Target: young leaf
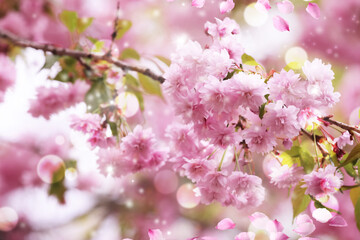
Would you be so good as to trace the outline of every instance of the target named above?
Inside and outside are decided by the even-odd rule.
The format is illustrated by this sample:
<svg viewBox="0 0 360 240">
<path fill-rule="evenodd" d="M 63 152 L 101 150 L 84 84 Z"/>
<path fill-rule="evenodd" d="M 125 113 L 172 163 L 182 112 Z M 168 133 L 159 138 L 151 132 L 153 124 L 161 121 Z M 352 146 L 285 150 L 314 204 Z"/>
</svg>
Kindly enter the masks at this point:
<svg viewBox="0 0 360 240">
<path fill-rule="evenodd" d="M 302 212 L 306 210 L 311 200 L 311 198 L 307 195 L 305 195 L 306 188 L 302 188 L 301 185 L 304 183 L 299 183 L 295 188 L 292 194 L 292 198 L 293 214 L 293 219 L 294 219 Z"/>
<path fill-rule="evenodd" d="M 77 26 L 78 17 L 77 13 L 78 12 L 65 10 L 60 13 L 59 17 L 62 23 L 67 27 L 70 32 L 74 32 L 76 30 Z"/>
<path fill-rule="evenodd" d="M 113 136 L 118 136 L 117 126 L 115 122 L 108 121 L 108 123 L 109 125 Z"/>
<path fill-rule="evenodd" d="M 360 232 L 360 199 L 358 199 L 356 204 L 355 207 L 355 211 L 356 225 Z"/>
<path fill-rule="evenodd" d="M 263 117 L 265 113 L 265 109 L 266 103 L 262 104 L 259 108 L 259 115 L 260 119 L 263 119 Z"/>
<path fill-rule="evenodd" d="M 69 72 L 63 69 L 64 70 L 62 70 L 55 76 L 53 80 L 59 81 L 62 82 L 71 82 L 73 83 L 77 80 L 74 77 L 73 73 L 69 73 Z"/>
<path fill-rule="evenodd" d="M 81 18 L 78 18 L 77 21 L 77 27 L 78 33 L 82 33 L 92 24 L 93 20 L 93 18 L 92 17 L 88 18 L 90 17 L 85 17 Z"/>
<path fill-rule="evenodd" d="M 120 59 L 121 58 L 122 59 L 128 59 L 130 58 L 138 60 L 140 59 L 140 55 L 139 54 L 135 49 L 130 48 L 126 48 L 122 51 Z"/>
<path fill-rule="evenodd" d="M 142 87 L 145 91 L 146 92 L 150 94 L 159 96 L 159 97 L 163 98 L 162 92 L 161 90 L 160 83 L 156 81 L 155 81 L 148 77 L 140 73 L 138 74 L 140 83 Z"/>
<path fill-rule="evenodd" d="M 49 69 L 59 60 L 59 56 L 53 55 L 46 55 L 45 62 L 43 66 L 40 70 L 45 69 Z"/>
<path fill-rule="evenodd" d="M 115 39 L 117 40 L 123 37 L 124 34 L 130 29 L 132 25 L 131 21 L 127 20 L 118 20 L 116 30 L 116 35 Z"/>
<path fill-rule="evenodd" d="M 336 168 L 340 168 L 346 165 L 359 159 L 360 157 L 360 144 L 357 144 L 351 151 L 345 161 L 341 162 L 341 164 Z"/>
<path fill-rule="evenodd" d="M 357 188 L 350 189 L 349 194 L 352 202 L 355 208 L 357 202 L 360 198 L 360 187 L 355 187 Z"/>
<path fill-rule="evenodd" d="M 286 71 L 293 70 L 297 70 L 301 69 L 302 65 L 298 62 L 290 62 L 289 64 L 284 67 L 285 72 Z"/>
<path fill-rule="evenodd" d="M 92 86 L 85 96 L 85 101 L 88 107 L 90 112 L 92 112 L 96 110 L 100 105 L 108 102 L 110 98 L 111 94 L 104 81 L 100 80 L 100 81 L 93 83 Z"/>
<path fill-rule="evenodd" d="M 131 88 L 132 87 L 139 87 L 140 85 L 139 81 L 134 77 L 130 74 L 126 74 L 124 78 L 124 84 L 129 87 Z"/>
<path fill-rule="evenodd" d="M 170 66 L 171 64 L 171 60 L 162 56 L 158 55 L 154 57 L 158 58 L 160 61 L 161 61 L 165 63 L 166 65 Z"/>
<path fill-rule="evenodd" d="M 256 62 L 256 61 L 252 56 L 248 55 L 245 53 L 244 53 L 241 58 L 242 58 L 242 63 L 247 65 L 254 66 L 260 65 L 260 64 Z"/>
<path fill-rule="evenodd" d="M 306 173 L 310 173 L 313 169 L 315 164 L 313 156 L 308 152 L 306 148 L 302 147 L 300 147 L 299 152 L 299 154 L 301 165 Z"/>
</svg>

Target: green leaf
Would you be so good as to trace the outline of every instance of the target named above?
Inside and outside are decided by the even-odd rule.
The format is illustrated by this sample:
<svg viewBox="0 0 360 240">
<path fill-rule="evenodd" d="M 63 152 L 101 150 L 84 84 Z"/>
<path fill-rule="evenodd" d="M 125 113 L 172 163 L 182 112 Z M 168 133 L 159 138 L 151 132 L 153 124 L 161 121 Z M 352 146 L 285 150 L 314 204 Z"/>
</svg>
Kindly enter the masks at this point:
<svg viewBox="0 0 360 240">
<path fill-rule="evenodd" d="M 228 79 L 232 78 L 235 73 L 235 71 L 231 71 L 233 72 L 228 72 L 227 76 L 223 79 L 225 80 L 229 80 Z"/>
<path fill-rule="evenodd" d="M 166 65 L 170 66 L 171 64 L 171 60 L 165 57 L 158 55 L 154 57 L 158 58 L 160 61 L 161 61 L 165 63 Z"/>
<path fill-rule="evenodd" d="M 265 113 L 265 109 L 266 103 L 262 104 L 259 108 L 259 115 L 260 119 L 263 119 L 263 117 Z"/>
<path fill-rule="evenodd" d="M 50 196 L 52 195 L 56 197 L 61 204 L 65 204 L 65 193 L 67 189 L 66 188 L 64 184 L 64 181 L 59 181 L 61 182 L 52 183 L 49 188 L 48 193 Z"/>
<path fill-rule="evenodd" d="M 161 90 L 160 83 L 140 73 L 138 73 L 140 83 L 142 87 L 145 91 L 146 92 L 150 94 L 159 96 L 159 97 L 163 98 L 162 92 Z"/>
<path fill-rule="evenodd" d="M 139 81 L 134 77 L 130 74 L 126 74 L 124 78 L 124 83 L 126 86 L 131 88 L 132 87 L 139 87 L 140 85 Z"/>
<path fill-rule="evenodd" d="M 355 208 L 356 204 L 360 198 L 360 187 L 355 187 L 357 188 L 350 189 L 349 193 L 350 197 L 351 200 Z"/>
<path fill-rule="evenodd" d="M 89 91 L 86 93 L 85 97 L 85 101 L 88 107 L 89 112 L 93 112 L 98 109 L 100 105 L 106 103 L 110 100 L 111 94 L 110 90 L 107 87 L 103 80 L 96 81 L 98 82 L 93 83 Z"/>
<path fill-rule="evenodd" d="M 67 27 L 70 32 L 74 32 L 76 30 L 77 26 L 78 17 L 77 13 L 78 12 L 65 10 L 60 13 L 59 17 L 62 23 Z"/>
<path fill-rule="evenodd" d="M 43 66 L 40 70 L 45 69 L 49 69 L 59 60 L 59 56 L 53 55 L 46 55 L 45 62 Z"/>
<path fill-rule="evenodd" d="M 336 168 L 340 168 L 350 163 L 357 161 L 360 157 L 360 144 L 357 144 L 351 151 L 345 161 L 341 162 L 341 164 Z"/>
<path fill-rule="evenodd" d="M 242 59 L 242 63 L 247 65 L 254 66 L 260 65 L 260 64 L 256 62 L 256 61 L 252 56 L 248 55 L 245 53 L 244 53 L 241 58 Z"/>
<path fill-rule="evenodd" d="M 116 35 L 115 39 L 117 40 L 123 37 L 124 34 L 130 29 L 132 25 L 131 21 L 127 20 L 118 20 L 116 29 Z"/>
<path fill-rule="evenodd" d="M 293 214 L 293 219 L 294 219 L 302 212 L 306 210 L 311 200 L 311 198 L 307 195 L 305 194 L 306 188 L 303 188 L 301 187 L 303 183 L 299 183 L 295 188 L 292 194 L 292 198 Z"/>
<path fill-rule="evenodd" d="M 140 60 L 140 56 L 138 52 L 134 49 L 130 48 L 125 48 L 122 52 L 120 58 L 123 59 L 127 59 L 131 58 L 133 59 Z"/>
<path fill-rule="evenodd" d="M 65 83 L 69 82 L 74 83 L 76 80 L 73 74 L 63 69 L 64 70 L 62 70 L 52 79 L 54 80 L 62 82 L 67 82 Z"/>
<path fill-rule="evenodd" d="M 87 39 L 91 41 L 91 43 L 95 44 L 95 43 L 99 41 L 99 40 L 90 36 L 88 36 Z"/>
<path fill-rule="evenodd" d="M 144 111 L 144 101 L 142 93 L 138 91 L 132 91 L 130 92 L 134 93 L 137 98 L 139 102 L 140 110 L 143 111 Z"/>
<path fill-rule="evenodd" d="M 360 231 L 360 199 L 358 199 L 356 204 L 355 207 L 355 212 L 356 224 L 359 231 Z"/>
<path fill-rule="evenodd" d="M 313 156 L 308 152 L 308 150 L 303 147 L 300 147 L 299 152 L 299 154 L 301 165 L 304 169 L 305 172 L 308 173 L 312 172 L 313 169 L 315 164 Z"/>
<path fill-rule="evenodd" d="M 359 110 L 359 115 L 358 116 L 360 120 L 360 108 Z"/>
<path fill-rule="evenodd" d="M 108 121 L 108 123 L 109 125 L 113 136 L 118 136 L 117 126 L 115 122 Z"/>
<path fill-rule="evenodd" d="M 101 41 L 97 41 L 94 45 L 93 49 L 91 50 L 94 52 L 102 52 L 102 50 L 104 46 L 105 42 L 100 40 Z"/>
<path fill-rule="evenodd" d="M 85 17 L 81 18 L 78 18 L 77 21 L 77 27 L 78 33 L 83 33 L 92 23 L 94 19 L 95 18 L 89 17 Z"/>
<path fill-rule="evenodd" d="M 284 67 L 285 72 L 286 71 L 293 70 L 297 70 L 301 69 L 302 65 L 298 62 L 290 62 L 289 64 Z"/>
</svg>

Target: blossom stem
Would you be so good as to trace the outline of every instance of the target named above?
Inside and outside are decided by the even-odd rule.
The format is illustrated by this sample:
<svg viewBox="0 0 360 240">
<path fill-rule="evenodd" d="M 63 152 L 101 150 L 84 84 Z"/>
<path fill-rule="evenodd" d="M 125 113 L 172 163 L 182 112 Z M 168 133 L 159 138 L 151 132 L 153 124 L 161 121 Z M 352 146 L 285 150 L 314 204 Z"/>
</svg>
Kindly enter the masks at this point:
<svg viewBox="0 0 360 240">
<path fill-rule="evenodd" d="M 360 135 L 360 129 L 357 128 L 353 126 L 340 122 L 339 122 L 335 120 L 329 119 L 333 116 L 329 115 L 331 116 L 328 116 L 321 118 L 320 119 L 326 122 L 337 126 L 341 128 L 349 131 L 353 131 L 359 133 Z"/>
<path fill-rule="evenodd" d="M 138 72 L 151 78 L 161 83 L 165 81 L 164 77 L 157 74 L 147 68 L 136 66 L 130 65 L 124 62 L 112 57 L 107 54 L 101 55 L 77 50 L 73 50 L 65 48 L 56 47 L 50 44 L 44 44 L 22 39 L 15 35 L 9 32 L 0 29 L 0 39 L 8 40 L 12 44 L 20 47 L 24 47 L 24 48 L 28 47 L 46 52 L 50 52 L 55 55 L 60 56 L 68 56 L 73 57 L 76 59 L 82 58 L 89 59 L 96 61 L 102 60 L 115 65 L 125 71 L 130 70 L 128 71 L 133 71 Z"/>
<path fill-rule="evenodd" d="M 222 156 L 220 163 L 218 167 L 218 171 L 221 171 L 221 169 L 225 155 L 227 151 L 227 148 L 226 148 Z"/>
</svg>

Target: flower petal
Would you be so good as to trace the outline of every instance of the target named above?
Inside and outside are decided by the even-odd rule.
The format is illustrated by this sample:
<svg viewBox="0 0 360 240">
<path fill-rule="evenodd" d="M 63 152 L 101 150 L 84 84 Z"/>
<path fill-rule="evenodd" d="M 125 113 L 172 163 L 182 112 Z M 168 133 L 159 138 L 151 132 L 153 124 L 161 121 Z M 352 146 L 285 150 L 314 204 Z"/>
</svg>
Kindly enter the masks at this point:
<svg viewBox="0 0 360 240">
<path fill-rule="evenodd" d="M 276 29 L 282 32 L 285 31 L 290 31 L 289 26 L 286 20 L 285 20 L 279 16 L 274 16 L 273 19 L 273 24 Z"/>
<path fill-rule="evenodd" d="M 288 0 L 283 0 L 285 1 L 279 2 L 278 1 L 277 6 L 280 12 L 285 14 L 289 14 L 293 12 L 294 8 L 294 6 L 292 2 Z"/>
<path fill-rule="evenodd" d="M 227 1 L 222 1 L 220 4 L 220 11 L 223 15 L 223 13 L 227 13 L 231 11 L 234 7 L 235 5 L 233 1 L 234 0 L 225 0 Z"/>
<path fill-rule="evenodd" d="M 255 233 L 251 232 L 243 232 L 239 233 L 236 237 L 235 235 L 235 240 L 254 240 L 255 238 Z"/>
<path fill-rule="evenodd" d="M 335 216 L 331 219 L 329 221 L 329 226 L 340 227 L 344 227 L 348 226 L 348 225 L 345 219 L 342 217 L 338 215 L 336 216 Z"/>
<path fill-rule="evenodd" d="M 149 229 L 148 232 L 149 240 L 165 240 L 165 239 L 162 234 L 161 230 L 157 229 Z"/>
<path fill-rule="evenodd" d="M 318 208 L 312 212 L 312 217 L 316 219 L 318 221 L 322 223 L 326 223 L 327 222 L 333 217 L 330 211 L 329 211 L 325 208 Z"/>
<path fill-rule="evenodd" d="M 235 228 L 235 223 L 229 218 L 225 218 L 219 222 L 216 227 L 216 229 L 221 230 L 226 230 Z"/>
<path fill-rule="evenodd" d="M 202 8 L 204 6 L 205 0 L 192 0 L 192 6 L 199 8 Z"/>
<path fill-rule="evenodd" d="M 319 6 L 315 3 L 309 3 L 306 9 L 306 10 L 313 18 L 318 19 L 320 18 L 320 11 Z"/>
</svg>

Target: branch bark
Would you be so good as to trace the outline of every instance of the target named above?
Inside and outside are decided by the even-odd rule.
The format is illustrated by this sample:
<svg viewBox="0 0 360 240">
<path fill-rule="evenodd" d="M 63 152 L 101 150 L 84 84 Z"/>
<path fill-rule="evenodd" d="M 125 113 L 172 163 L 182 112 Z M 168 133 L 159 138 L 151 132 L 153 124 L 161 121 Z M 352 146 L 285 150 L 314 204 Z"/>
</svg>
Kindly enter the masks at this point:
<svg viewBox="0 0 360 240">
<path fill-rule="evenodd" d="M 352 131 L 356 132 L 360 134 L 360 129 L 357 128 L 353 126 L 340 122 L 331 119 L 332 116 L 327 116 L 320 119 L 326 122 L 337 126 L 345 130 L 347 130 L 351 132 Z"/>
<path fill-rule="evenodd" d="M 11 33 L 4 30 L 0 30 L 0 39 L 4 39 L 9 41 L 13 44 L 20 47 L 28 47 L 46 52 L 50 52 L 55 55 L 62 56 L 68 56 L 73 57 L 77 59 L 82 58 L 94 60 L 102 60 L 115 65 L 125 71 L 128 70 L 137 72 L 147 76 L 161 83 L 165 82 L 165 78 L 155 73 L 149 69 L 143 67 L 130 65 L 124 62 L 114 58 L 108 55 L 109 54 L 100 55 L 92 53 L 89 53 L 77 50 L 73 50 L 65 48 L 56 47 L 50 44 L 44 44 L 22 39 L 15 35 Z"/>
</svg>

